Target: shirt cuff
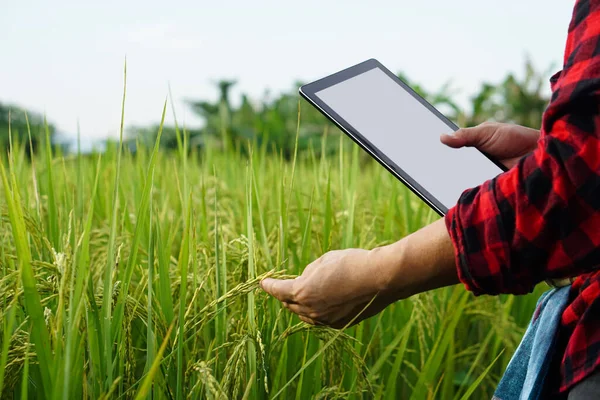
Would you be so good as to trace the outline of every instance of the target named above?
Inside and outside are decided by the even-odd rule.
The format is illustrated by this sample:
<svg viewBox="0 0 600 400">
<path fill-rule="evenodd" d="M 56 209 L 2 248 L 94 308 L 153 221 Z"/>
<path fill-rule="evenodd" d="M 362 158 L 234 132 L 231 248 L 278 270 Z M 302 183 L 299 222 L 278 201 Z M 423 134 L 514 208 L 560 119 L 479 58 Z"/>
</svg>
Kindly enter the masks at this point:
<svg viewBox="0 0 600 400">
<path fill-rule="evenodd" d="M 455 206 L 449 209 L 444 218 L 446 226 L 454 248 L 455 260 L 455 264 L 457 268 L 458 276 L 460 281 L 467 289 L 478 296 L 486 293 L 478 286 L 470 271 L 466 254 L 465 242 L 464 240 L 462 227 L 460 223 L 459 212 L 458 206 Z"/>
</svg>

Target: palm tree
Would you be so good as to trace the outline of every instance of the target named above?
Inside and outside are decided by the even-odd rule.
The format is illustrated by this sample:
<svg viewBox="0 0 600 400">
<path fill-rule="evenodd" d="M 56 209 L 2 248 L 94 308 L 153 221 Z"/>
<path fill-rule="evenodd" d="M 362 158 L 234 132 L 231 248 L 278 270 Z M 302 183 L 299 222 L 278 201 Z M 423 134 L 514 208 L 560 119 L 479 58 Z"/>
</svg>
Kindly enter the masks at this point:
<svg viewBox="0 0 600 400">
<path fill-rule="evenodd" d="M 236 80 L 221 80 L 216 83 L 219 93 L 219 100 L 215 103 L 211 103 L 207 101 L 198 101 L 189 103 L 193 111 L 199 114 L 205 121 L 205 127 L 203 130 L 205 134 L 221 137 L 222 143 L 225 150 L 229 147 L 231 140 L 229 136 L 230 131 L 232 108 L 230 102 L 230 89 L 236 84 Z"/>
<path fill-rule="evenodd" d="M 542 74 L 534 68 L 532 62 L 528 59 L 525 65 L 525 77 L 520 81 L 512 72 L 498 85 L 483 83 L 479 93 L 471 99 L 472 108 L 469 114 L 460 115 L 460 126 L 473 126 L 489 120 L 514 123 L 534 128 L 540 128 L 542 115 L 549 101 L 548 95 L 543 91 L 547 84 L 545 77 L 549 75 L 549 70 Z"/>
<path fill-rule="evenodd" d="M 420 85 L 410 81 L 403 72 L 396 75 L 416 92 L 434 106 L 441 109 L 446 116 L 452 120 L 456 120 L 461 113 L 461 109 L 458 105 L 452 98 L 455 94 L 451 86 L 451 81 L 444 84 L 440 89 L 435 92 L 429 92 Z"/>
<path fill-rule="evenodd" d="M 541 74 L 535 70 L 530 60 L 527 60 L 525 67 L 526 71 L 524 79 L 520 81 L 511 73 L 500 86 L 499 91 L 505 105 L 503 118 L 507 121 L 535 128 L 540 128 L 543 113 L 548 103 L 549 99 L 544 92 L 544 88 L 547 87 L 547 80 L 543 77 L 549 73 Z"/>
</svg>

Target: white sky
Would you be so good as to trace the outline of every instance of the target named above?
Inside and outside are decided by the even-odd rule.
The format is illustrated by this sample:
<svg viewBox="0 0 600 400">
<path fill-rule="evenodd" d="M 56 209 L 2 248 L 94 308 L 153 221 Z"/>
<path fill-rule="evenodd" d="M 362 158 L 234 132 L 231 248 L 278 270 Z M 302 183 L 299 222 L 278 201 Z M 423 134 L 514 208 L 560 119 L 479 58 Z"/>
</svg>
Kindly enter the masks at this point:
<svg viewBox="0 0 600 400">
<path fill-rule="evenodd" d="M 13 102 L 45 114 L 64 132 L 74 135 L 79 118 L 83 139 L 92 140 L 118 134 L 124 56 L 128 59 L 128 94 L 126 106 L 126 124 L 147 124 L 159 121 L 162 106 L 170 82 L 179 117 L 191 126 L 199 123 L 184 103 L 185 99 L 215 99 L 217 94 L 213 82 L 222 78 L 238 79 L 233 100 L 243 91 L 258 100 L 267 88 L 274 94 L 295 89 L 292 85 L 297 80 L 310 81 L 372 57 L 376 58 L 393 71 L 404 71 L 411 80 L 422 84 L 428 89 L 436 89 L 451 79 L 463 100 L 475 92 L 483 80 L 497 82 L 510 71 L 521 74 L 527 54 L 540 71 L 560 67 L 574 0 L 393 0 L 383 0 L 223 1 L 79 0 L 7 1 L 0 12 L 0 102 Z"/>
</svg>

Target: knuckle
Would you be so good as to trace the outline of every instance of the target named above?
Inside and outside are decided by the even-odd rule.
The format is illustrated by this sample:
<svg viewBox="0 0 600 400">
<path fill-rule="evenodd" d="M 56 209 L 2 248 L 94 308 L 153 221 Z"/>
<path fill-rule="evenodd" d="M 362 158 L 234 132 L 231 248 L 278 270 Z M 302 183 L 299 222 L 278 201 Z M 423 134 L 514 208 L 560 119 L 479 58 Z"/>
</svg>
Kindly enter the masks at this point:
<svg viewBox="0 0 600 400">
<path fill-rule="evenodd" d="M 300 278 L 302 277 L 298 277 L 293 280 L 293 281 L 290 287 L 289 288 L 289 293 L 293 298 L 297 297 L 302 290 L 303 284 L 304 286 L 303 280 Z"/>
<path fill-rule="evenodd" d="M 327 260 L 331 255 L 331 251 L 327 252 L 322 255 L 316 260 L 315 260 L 314 264 L 322 264 L 327 261 Z"/>
<path fill-rule="evenodd" d="M 368 252 L 372 255 L 375 255 L 379 253 L 384 250 L 382 246 L 378 246 L 373 248 Z"/>
<path fill-rule="evenodd" d="M 301 297 L 301 296 L 303 292 L 303 282 L 298 278 L 296 278 L 290 289 L 290 297 L 296 301 L 298 301 L 299 297 Z"/>
<path fill-rule="evenodd" d="M 502 125 L 497 122 L 493 121 L 487 121 L 482 124 L 482 126 L 487 129 L 486 130 L 494 132 L 500 125 Z"/>
<path fill-rule="evenodd" d="M 314 320 L 320 320 L 323 316 L 321 313 L 321 312 L 314 310 L 315 311 L 311 311 L 308 313 L 308 317 Z"/>
<path fill-rule="evenodd" d="M 306 305 L 304 306 L 309 306 L 310 301 L 306 293 L 306 291 L 302 290 L 304 291 L 300 291 L 294 296 L 294 300 L 299 304 Z"/>
<path fill-rule="evenodd" d="M 339 250 L 330 250 L 321 257 L 323 261 L 327 261 L 337 256 L 338 256 L 341 251 Z"/>
</svg>

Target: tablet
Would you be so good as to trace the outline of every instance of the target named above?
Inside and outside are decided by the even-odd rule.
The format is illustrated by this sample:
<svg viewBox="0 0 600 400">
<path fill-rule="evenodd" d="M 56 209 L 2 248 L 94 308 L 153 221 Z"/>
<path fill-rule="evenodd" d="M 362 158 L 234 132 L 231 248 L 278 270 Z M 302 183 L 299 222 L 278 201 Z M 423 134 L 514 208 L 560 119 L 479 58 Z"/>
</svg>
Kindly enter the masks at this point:
<svg viewBox="0 0 600 400">
<path fill-rule="evenodd" d="M 455 204 L 464 190 L 477 186 L 505 171 L 504 167 L 494 159 L 472 147 L 454 149 L 440 143 L 440 135 L 454 132 L 459 128 L 421 97 L 404 82 L 375 59 L 371 59 L 364 62 L 303 86 L 299 90 L 300 94 L 432 208 L 442 216 Z"/>
</svg>

